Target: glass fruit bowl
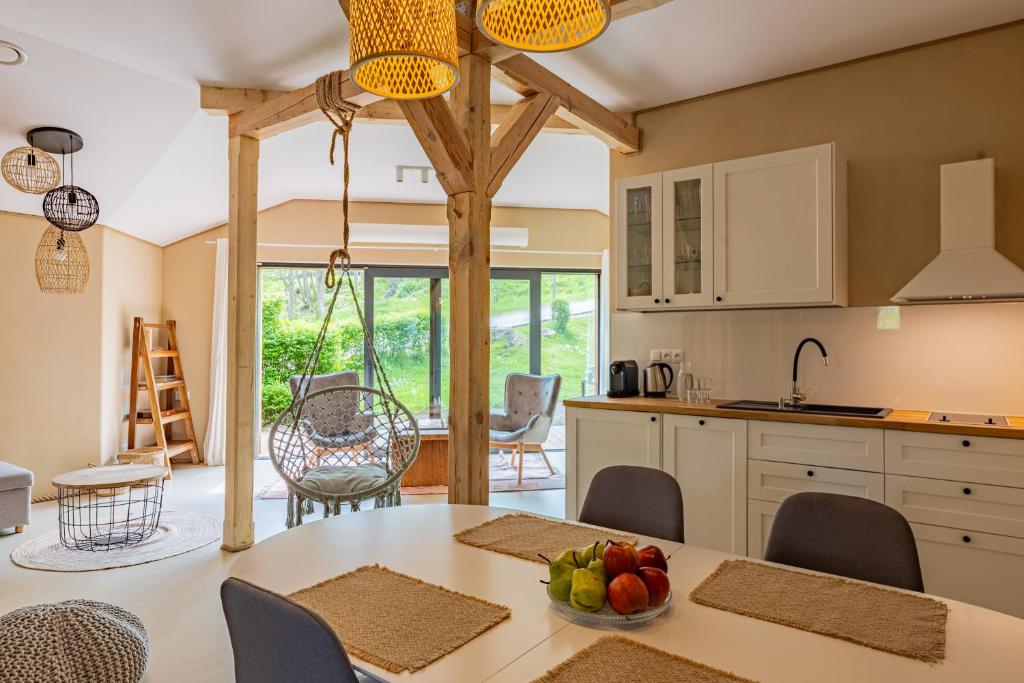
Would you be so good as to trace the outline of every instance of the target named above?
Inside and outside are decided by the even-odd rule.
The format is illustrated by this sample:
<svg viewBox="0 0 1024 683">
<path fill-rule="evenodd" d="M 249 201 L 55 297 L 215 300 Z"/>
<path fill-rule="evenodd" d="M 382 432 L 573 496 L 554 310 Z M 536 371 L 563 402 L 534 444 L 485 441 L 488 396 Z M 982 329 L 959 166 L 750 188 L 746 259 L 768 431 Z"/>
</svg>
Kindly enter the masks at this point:
<svg viewBox="0 0 1024 683">
<path fill-rule="evenodd" d="M 649 608 L 641 612 L 625 615 L 616 613 L 607 602 L 602 609 L 596 612 L 588 612 L 574 609 L 568 602 L 563 602 L 557 599 L 548 590 L 548 595 L 553 609 L 566 619 L 588 626 L 624 627 L 647 624 L 661 615 L 669 608 L 673 598 L 671 590 L 664 603 L 656 607 Z"/>
</svg>

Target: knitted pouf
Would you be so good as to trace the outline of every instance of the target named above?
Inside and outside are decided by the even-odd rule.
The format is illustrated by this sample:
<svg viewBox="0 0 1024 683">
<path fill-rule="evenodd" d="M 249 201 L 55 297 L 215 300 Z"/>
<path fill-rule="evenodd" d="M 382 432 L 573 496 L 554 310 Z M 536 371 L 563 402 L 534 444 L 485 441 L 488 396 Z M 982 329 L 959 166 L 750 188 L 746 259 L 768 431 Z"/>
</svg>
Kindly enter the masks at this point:
<svg viewBox="0 0 1024 683">
<path fill-rule="evenodd" d="M 149 640 L 144 625 L 134 614 L 114 605 L 90 600 L 70 600 L 64 602 L 23 607 L 0 617 L 0 682 L 9 683 L 137 683 L 142 677 L 149 656 Z"/>
</svg>

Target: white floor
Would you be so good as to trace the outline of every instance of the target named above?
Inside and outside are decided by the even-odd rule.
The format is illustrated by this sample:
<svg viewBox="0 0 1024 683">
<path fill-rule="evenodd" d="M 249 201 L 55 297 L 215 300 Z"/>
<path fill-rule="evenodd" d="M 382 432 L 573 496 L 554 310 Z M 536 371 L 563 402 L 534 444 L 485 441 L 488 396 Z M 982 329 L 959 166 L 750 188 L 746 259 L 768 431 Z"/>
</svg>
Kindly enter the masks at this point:
<svg viewBox="0 0 1024 683">
<path fill-rule="evenodd" d="M 151 637 L 151 657 L 145 681 L 187 681 L 191 683 L 232 680 L 230 647 L 219 601 L 219 586 L 240 554 L 225 553 L 215 543 L 195 551 L 154 563 L 113 570 L 72 573 L 46 572 L 19 568 L 8 560 L 0 563 L 0 615 L 21 606 L 85 597 L 117 604 L 137 614 L 145 623 Z M 165 508 L 223 516 L 223 469 L 180 465 L 166 488 Z M 491 504 L 559 517 L 563 514 L 564 490 L 491 493 Z M 56 502 L 33 505 L 33 522 L 23 534 L 0 535 L 0 553 L 6 556 L 21 543 L 56 528 Z M 285 500 L 254 500 L 254 516 L 257 542 L 284 530 Z M 268 461 L 256 461 L 256 491 L 277 477 Z M 445 495 L 404 496 L 404 505 L 446 503 Z"/>
</svg>

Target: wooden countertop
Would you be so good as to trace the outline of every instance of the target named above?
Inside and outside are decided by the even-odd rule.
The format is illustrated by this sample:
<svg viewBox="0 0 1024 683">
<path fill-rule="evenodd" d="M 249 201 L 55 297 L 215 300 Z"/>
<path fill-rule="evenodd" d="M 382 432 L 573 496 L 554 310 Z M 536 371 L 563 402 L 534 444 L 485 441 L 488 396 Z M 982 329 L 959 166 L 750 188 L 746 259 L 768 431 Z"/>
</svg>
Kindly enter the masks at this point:
<svg viewBox="0 0 1024 683">
<path fill-rule="evenodd" d="M 995 426 L 931 423 L 926 421 L 930 411 L 908 410 L 895 410 L 884 418 L 869 418 L 728 409 L 717 408 L 718 404 L 728 402 L 732 399 L 713 399 L 710 405 L 692 405 L 675 398 L 650 398 L 646 397 L 614 398 L 603 396 L 592 396 L 565 400 L 564 405 L 568 407 L 689 415 L 725 418 L 884 429 L 976 436 L 983 436 L 1024 439 L 1024 416 L 1008 416 L 1010 426 Z"/>
</svg>

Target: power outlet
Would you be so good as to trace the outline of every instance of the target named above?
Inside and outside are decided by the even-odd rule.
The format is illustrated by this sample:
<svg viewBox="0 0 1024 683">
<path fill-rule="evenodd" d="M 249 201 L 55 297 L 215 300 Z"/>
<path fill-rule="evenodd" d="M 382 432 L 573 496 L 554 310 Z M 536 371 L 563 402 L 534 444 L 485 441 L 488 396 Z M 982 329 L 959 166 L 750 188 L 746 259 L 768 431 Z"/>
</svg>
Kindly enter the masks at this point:
<svg viewBox="0 0 1024 683">
<path fill-rule="evenodd" d="M 685 352 L 681 349 L 671 349 L 663 352 L 663 359 L 668 362 L 678 365 L 682 363 L 685 358 Z"/>
<path fill-rule="evenodd" d="M 663 355 L 663 350 L 659 349 L 651 349 L 650 354 L 650 362 L 658 362 L 662 361 Z"/>
</svg>

